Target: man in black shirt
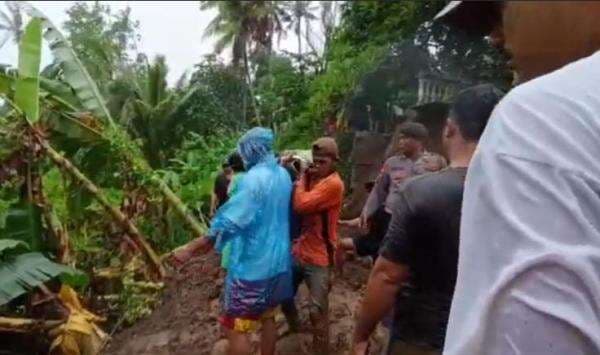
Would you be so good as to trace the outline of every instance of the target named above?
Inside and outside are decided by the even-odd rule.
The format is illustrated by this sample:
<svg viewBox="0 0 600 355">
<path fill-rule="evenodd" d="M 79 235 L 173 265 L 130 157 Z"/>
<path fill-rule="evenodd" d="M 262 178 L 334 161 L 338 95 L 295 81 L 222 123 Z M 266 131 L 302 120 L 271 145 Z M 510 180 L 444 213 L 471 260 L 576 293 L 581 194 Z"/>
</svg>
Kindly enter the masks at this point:
<svg viewBox="0 0 600 355">
<path fill-rule="evenodd" d="M 457 272 L 459 233 L 463 188 L 467 168 L 491 112 L 501 97 L 501 92 L 490 85 L 478 85 L 459 93 L 452 107 L 443 132 L 444 147 L 450 160 L 450 167 L 441 171 L 413 178 L 402 190 L 398 191 L 391 208 L 392 218 L 380 251 L 380 255 L 372 271 L 355 329 L 353 347 L 353 354 L 366 354 L 369 336 L 379 321 L 394 307 L 394 314 L 387 354 L 441 354 Z"/>
</svg>

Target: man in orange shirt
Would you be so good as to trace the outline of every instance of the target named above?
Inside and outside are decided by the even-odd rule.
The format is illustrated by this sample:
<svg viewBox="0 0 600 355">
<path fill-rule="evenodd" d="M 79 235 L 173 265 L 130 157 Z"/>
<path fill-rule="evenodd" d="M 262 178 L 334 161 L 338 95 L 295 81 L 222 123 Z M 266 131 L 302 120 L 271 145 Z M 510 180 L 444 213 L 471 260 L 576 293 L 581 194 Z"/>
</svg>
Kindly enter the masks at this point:
<svg viewBox="0 0 600 355">
<path fill-rule="evenodd" d="M 337 242 L 337 224 L 342 204 L 344 188 L 343 182 L 335 169 L 335 163 L 339 158 L 337 144 L 333 138 L 324 137 L 315 141 L 312 146 L 313 162 L 308 169 L 295 184 L 293 198 L 293 207 L 295 212 L 300 218 L 300 235 L 294 242 L 292 250 L 294 258 L 293 272 L 295 291 L 303 281 L 307 285 L 310 295 L 310 317 L 313 328 L 313 338 L 314 354 L 324 354 L 328 352 L 329 337 L 328 296 L 331 284 L 331 274 L 334 263 L 334 255 Z M 297 310 L 293 300 L 281 306 L 287 319 L 291 331 L 297 331 L 300 324 Z"/>
</svg>

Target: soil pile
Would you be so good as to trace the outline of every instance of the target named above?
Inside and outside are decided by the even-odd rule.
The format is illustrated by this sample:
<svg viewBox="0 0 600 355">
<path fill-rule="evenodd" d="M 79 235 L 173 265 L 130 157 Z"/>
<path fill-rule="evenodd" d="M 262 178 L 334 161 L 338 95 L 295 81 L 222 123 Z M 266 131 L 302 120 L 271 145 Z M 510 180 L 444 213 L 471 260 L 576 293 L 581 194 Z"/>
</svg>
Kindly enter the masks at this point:
<svg viewBox="0 0 600 355">
<path fill-rule="evenodd" d="M 117 355 L 150 354 L 156 355 L 195 354 L 225 354 L 227 343 L 217 323 L 219 307 L 219 297 L 223 281 L 223 274 L 219 267 L 219 257 L 213 253 L 191 261 L 169 281 L 160 306 L 148 317 L 115 335 L 105 353 Z M 337 276 L 330 294 L 330 346 L 332 354 L 346 354 L 350 346 L 355 314 L 368 277 L 369 264 L 361 261 L 354 260 L 345 263 L 343 275 Z M 280 337 L 277 346 L 277 354 L 311 354 L 312 336 L 308 333 L 300 333 Z M 297 300 L 304 319 L 308 319 L 307 289 L 301 288 Z M 278 312 L 276 319 L 280 334 L 284 334 L 288 328 L 283 315 Z M 379 348 L 383 335 L 378 332 L 371 350 Z M 259 337 L 255 336 L 254 342 L 257 343 Z"/>
</svg>

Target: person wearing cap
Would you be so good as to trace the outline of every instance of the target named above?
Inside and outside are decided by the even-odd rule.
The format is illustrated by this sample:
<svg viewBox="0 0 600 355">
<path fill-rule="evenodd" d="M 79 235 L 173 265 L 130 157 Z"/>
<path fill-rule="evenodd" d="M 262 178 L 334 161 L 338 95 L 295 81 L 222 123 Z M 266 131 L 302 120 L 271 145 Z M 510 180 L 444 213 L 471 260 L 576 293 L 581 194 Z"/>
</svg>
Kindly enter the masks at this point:
<svg viewBox="0 0 600 355">
<path fill-rule="evenodd" d="M 510 57 L 517 84 L 496 107 L 470 166 L 466 181 L 462 215 L 457 284 L 451 309 L 444 352 L 448 355 L 481 354 L 491 355 L 520 354 L 571 355 L 600 354 L 600 179 L 600 1 L 529 1 L 479 2 L 455 2 L 438 16 L 438 21 L 446 21 L 490 37 L 491 43 L 504 48 Z M 474 6 L 479 6 L 479 15 L 472 12 Z"/>
<path fill-rule="evenodd" d="M 470 160 L 493 109 L 503 94 L 492 85 L 484 84 L 467 89 L 458 94 L 453 104 L 443 132 L 443 145 L 450 159 L 450 167 L 435 173 L 424 174 L 408 181 L 402 189 L 394 192 L 397 196 L 390 207 L 392 211 L 392 219 L 381 247 L 380 253 L 368 281 L 367 288 L 356 322 L 353 344 L 353 354 L 366 354 L 370 335 L 376 326 L 390 310 L 394 309 L 387 354 L 433 355 L 441 353 L 456 276 L 458 258 L 459 228 L 464 180 Z"/>
<path fill-rule="evenodd" d="M 310 319 L 313 327 L 313 351 L 317 354 L 328 354 L 329 337 L 328 298 L 331 283 L 332 271 L 337 240 L 337 222 L 341 211 L 344 189 L 344 183 L 335 169 L 335 164 L 339 159 L 337 144 L 334 139 L 327 137 L 316 139 L 312 146 L 313 162 L 295 184 L 293 196 L 293 209 L 300 219 L 300 236 L 294 240 L 292 251 L 294 259 L 293 271 L 295 292 L 302 282 L 306 283 L 310 296 Z M 300 324 L 298 313 L 294 301 L 282 304 L 282 309 L 287 319 L 291 332 L 299 330 Z"/>
<path fill-rule="evenodd" d="M 405 122 L 399 128 L 399 134 L 397 142 L 398 154 L 387 159 L 384 164 L 372 190 L 369 195 L 361 213 L 359 225 L 364 229 L 369 229 L 369 234 L 353 238 L 352 243 L 358 256 L 370 256 L 374 259 L 377 257 L 381 241 L 385 235 L 391 215 L 389 207 L 395 191 L 400 190 L 404 182 L 409 178 L 427 172 L 426 168 L 434 165 L 425 161 L 432 158 L 433 154 L 426 154 L 425 147 L 429 135 L 427 129 L 423 124 L 415 122 Z M 347 249 L 350 244 L 348 240 L 344 240 L 344 245 Z"/>
</svg>

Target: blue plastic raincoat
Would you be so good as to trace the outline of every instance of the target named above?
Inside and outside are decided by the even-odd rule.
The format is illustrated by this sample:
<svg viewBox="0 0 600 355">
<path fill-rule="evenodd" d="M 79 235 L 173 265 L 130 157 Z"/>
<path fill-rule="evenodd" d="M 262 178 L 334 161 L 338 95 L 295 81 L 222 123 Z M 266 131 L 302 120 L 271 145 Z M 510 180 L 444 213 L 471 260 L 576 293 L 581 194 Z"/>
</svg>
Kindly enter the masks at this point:
<svg viewBox="0 0 600 355">
<path fill-rule="evenodd" d="M 285 169 L 278 165 L 273 153 L 273 134 L 270 130 L 262 128 L 253 128 L 240 138 L 237 147 L 247 169 L 246 175 L 240 180 L 238 190 L 218 211 L 212 222 L 209 236 L 215 240 L 217 250 L 221 252 L 227 242 L 231 241 L 231 253 L 229 259 L 229 266 L 224 287 L 222 310 L 223 315 L 231 317 L 258 317 L 268 310 L 293 297 L 292 291 L 291 258 L 289 228 L 290 203 L 292 187 L 291 179 Z"/>
</svg>

